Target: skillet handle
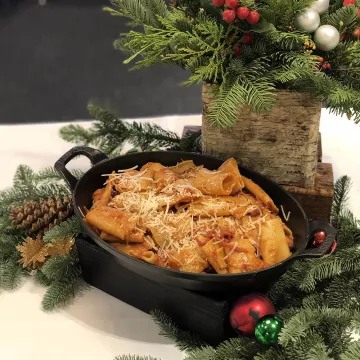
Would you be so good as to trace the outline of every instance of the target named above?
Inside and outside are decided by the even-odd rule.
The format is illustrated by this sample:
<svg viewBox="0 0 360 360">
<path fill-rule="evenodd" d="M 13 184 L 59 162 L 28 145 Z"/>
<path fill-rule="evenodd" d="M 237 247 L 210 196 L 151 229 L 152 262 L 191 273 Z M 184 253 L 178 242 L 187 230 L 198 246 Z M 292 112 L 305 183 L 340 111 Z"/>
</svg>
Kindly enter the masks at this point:
<svg viewBox="0 0 360 360">
<path fill-rule="evenodd" d="M 308 248 L 304 250 L 298 254 L 292 257 L 292 259 L 311 258 L 316 258 L 321 257 L 327 254 L 332 246 L 336 238 L 337 231 L 331 224 L 326 221 L 322 220 L 311 220 L 309 224 L 308 245 L 312 239 L 315 233 L 319 231 L 324 231 L 326 235 L 324 242 L 319 246 L 315 248 Z"/>
<path fill-rule="evenodd" d="M 94 165 L 109 158 L 106 155 L 100 151 L 90 147 L 84 146 L 78 146 L 73 148 L 66 153 L 56 162 L 54 166 L 59 173 L 63 176 L 69 185 L 71 191 L 74 191 L 76 185 L 79 180 L 74 176 L 66 169 L 66 165 L 74 158 L 80 155 L 84 155 L 91 161 L 92 165 Z"/>
</svg>

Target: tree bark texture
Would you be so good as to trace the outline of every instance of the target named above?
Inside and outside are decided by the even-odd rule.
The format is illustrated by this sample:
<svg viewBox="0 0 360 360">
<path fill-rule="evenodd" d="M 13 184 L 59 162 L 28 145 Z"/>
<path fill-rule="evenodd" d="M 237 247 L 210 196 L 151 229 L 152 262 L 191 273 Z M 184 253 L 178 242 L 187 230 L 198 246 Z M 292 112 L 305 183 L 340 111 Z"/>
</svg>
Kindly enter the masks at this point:
<svg viewBox="0 0 360 360">
<path fill-rule="evenodd" d="M 319 128 L 321 111 L 321 103 L 313 99 L 311 95 L 288 91 L 277 91 L 277 102 L 271 112 L 260 114 L 252 112 L 249 106 L 244 107 L 238 117 L 237 121 L 233 126 L 226 128 L 216 128 L 211 126 L 206 115 L 212 100 L 211 85 L 204 85 L 203 90 L 203 117 L 202 122 L 203 152 L 223 159 L 233 157 L 244 166 L 251 168 L 271 178 L 278 183 L 308 188 L 314 187 L 317 165 Z"/>
</svg>

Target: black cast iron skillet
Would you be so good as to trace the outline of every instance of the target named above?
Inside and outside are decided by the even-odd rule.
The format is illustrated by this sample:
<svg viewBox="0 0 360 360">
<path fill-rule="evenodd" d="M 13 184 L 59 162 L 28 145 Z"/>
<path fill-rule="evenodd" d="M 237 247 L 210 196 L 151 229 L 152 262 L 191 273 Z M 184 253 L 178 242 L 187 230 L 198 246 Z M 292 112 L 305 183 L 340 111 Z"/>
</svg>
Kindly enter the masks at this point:
<svg viewBox="0 0 360 360">
<path fill-rule="evenodd" d="M 82 215 L 79 209 L 89 208 L 91 204 L 93 191 L 103 186 L 105 179 L 101 174 L 108 174 L 115 170 L 131 168 L 136 165 L 140 167 L 148 162 L 159 162 L 166 166 L 171 166 L 183 160 L 193 160 L 196 165 L 203 165 L 209 169 L 216 169 L 224 162 L 211 156 L 190 153 L 170 151 L 166 152 L 150 152 L 134 153 L 109 159 L 105 154 L 89 147 L 82 146 L 71 149 L 56 162 L 55 167 L 66 179 L 73 193 L 73 200 L 75 213 L 81 220 L 84 231 L 101 247 L 115 256 L 123 266 L 153 281 L 186 289 L 207 292 L 242 290 L 247 291 L 267 288 L 268 284 L 282 275 L 293 260 L 305 258 L 312 258 L 324 256 L 329 250 L 335 239 L 336 231 L 328 222 L 320 220 L 309 221 L 299 203 L 286 191 L 274 182 L 256 172 L 239 166 L 240 172 L 250 178 L 264 189 L 271 197 L 278 206 L 282 205 L 286 214 L 290 212 L 290 218 L 287 224 L 293 232 L 295 241 L 295 249 L 292 256 L 286 260 L 263 270 L 245 273 L 229 275 L 207 274 L 187 273 L 160 267 L 146 263 L 120 252 L 98 237 L 90 227 L 82 221 Z M 78 181 L 66 168 L 66 164 L 75 157 L 85 155 L 93 165 Z M 327 238 L 319 248 L 308 248 L 308 244 L 314 233 L 319 230 L 324 230 Z"/>
</svg>

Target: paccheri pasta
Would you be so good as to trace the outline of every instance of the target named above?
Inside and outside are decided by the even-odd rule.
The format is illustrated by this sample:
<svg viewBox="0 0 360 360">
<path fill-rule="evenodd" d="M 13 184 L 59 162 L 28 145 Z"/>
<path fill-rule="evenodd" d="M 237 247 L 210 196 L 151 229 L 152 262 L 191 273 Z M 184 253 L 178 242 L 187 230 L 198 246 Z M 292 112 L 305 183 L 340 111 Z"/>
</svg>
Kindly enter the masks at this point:
<svg viewBox="0 0 360 360">
<path fill-rule="evenodd" d="M 104 188 L 94 191 L 92 208 L 87 212 L 84 221 L 94 229 L 100 238 L 108 242 L 119 251 L 152 264 L 186 272 L 204 273 L 232 274 L 259 270 L 278 263 L 292 255 L 290 250 L 293 246 L 293 236 L 291 231 L 282 221 L 278 214 L 279 209 L 267 193 L 251 180 L 241 175 L 235 159 L 230 158 L 214 171 L 196 165 L 191 161 L 185 161 L 171 167 L 166 167 L 158 163 L 148 163 L 138 170 L 134 168 L 103 175 L 108 177 Z"/>
</svg>

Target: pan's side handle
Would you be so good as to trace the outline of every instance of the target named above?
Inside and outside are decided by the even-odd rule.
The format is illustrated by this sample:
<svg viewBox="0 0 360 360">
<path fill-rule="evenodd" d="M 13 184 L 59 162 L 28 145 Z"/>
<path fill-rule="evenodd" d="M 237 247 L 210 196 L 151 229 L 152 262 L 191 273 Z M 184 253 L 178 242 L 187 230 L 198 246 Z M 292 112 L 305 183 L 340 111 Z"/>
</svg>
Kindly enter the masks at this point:
<svg viewBox="0 0 360 360">
<path fill-rule="evenodd" d="M 313 239 L 315 233 L 319 231 L 324 231 L 326 236 L 324 241 L 320 246 L 313 248 L 308 248 L 299 253 L 292 257 L 292 259 L 310 258 L 314 258 L 321 257 L 327 254 L 333 245 L 336 238 L 337 231 L 331 224 L 326 221 L 322 220 L 313 220 L 309 222 L 309 226 L 308 243 Z"/>
<path fill-rule="evenodd" d="M 84 146 L 78 146 L 73 148 L 66 153 L 58 160 L 56 162 L 54 166 L 59 173 L 63 176 L 69 185 L 71 191 L 73 191 L 78 181 L 70 172 L 66 167 L 67 163 L 68 163 L 74 158 L 80 155 L 86 156 L 91 162 L 94 165 L 109 158 L 106 155 L 100 151 L 90 147 Z"/>
</svg>

